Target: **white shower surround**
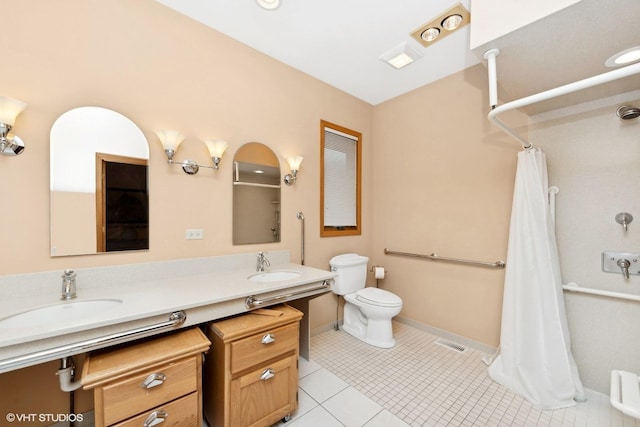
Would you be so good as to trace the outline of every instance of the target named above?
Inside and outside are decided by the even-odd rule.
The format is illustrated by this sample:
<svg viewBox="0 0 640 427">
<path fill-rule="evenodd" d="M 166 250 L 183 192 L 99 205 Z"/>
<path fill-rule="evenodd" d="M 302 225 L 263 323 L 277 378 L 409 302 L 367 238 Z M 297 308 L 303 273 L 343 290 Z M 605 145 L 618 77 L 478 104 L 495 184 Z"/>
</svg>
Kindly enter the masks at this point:
<svg viewBox="0 0 640 427">
<path fill-rule="evenodd" d="M 621 275 L 601 272 L 601 253 L 606 250 L 637 252 L 640 241 L 640 224 L 631 224 L 627 233 L 614 220 L 616 213 L 623 212 L 640 215 L 640 187 L 637 183 L 640 176 L 640 119 L 623 121 L 614 114 L 619 104 L 640 105 L 640 91 L 637 91 L 531 117 L 529 139 L 533 144 L 544 149 L 547 155 L 549 183 L 561 188 L 556 200 L 556 230 L 563 282 L 575 282 L 584 287 L 640 295 L 640 276 L 632 276 L 626 282 Z M 640 303 L 592 295 L 564 292 L 565 300 L 574 356 L 585 387 L 608 394 L 611 369 L 621 369 L 640 373 L 640 329 L 637 324 L 640 317 Z"/>
</svg>

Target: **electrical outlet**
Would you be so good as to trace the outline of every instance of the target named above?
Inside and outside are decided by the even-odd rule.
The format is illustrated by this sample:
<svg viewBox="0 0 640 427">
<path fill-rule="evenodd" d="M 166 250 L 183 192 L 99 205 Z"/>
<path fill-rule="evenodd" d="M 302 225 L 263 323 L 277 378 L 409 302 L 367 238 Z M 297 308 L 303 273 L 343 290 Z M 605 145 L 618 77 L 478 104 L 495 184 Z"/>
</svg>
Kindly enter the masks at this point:
<svg viewBox="0 0 640 427">
<path fill-rule="evenodd" d="M 200 240 L 204 238 L 203 233 L 203 229 L 186 229 L 185 236 L 186 240 Z"/>
</svg>

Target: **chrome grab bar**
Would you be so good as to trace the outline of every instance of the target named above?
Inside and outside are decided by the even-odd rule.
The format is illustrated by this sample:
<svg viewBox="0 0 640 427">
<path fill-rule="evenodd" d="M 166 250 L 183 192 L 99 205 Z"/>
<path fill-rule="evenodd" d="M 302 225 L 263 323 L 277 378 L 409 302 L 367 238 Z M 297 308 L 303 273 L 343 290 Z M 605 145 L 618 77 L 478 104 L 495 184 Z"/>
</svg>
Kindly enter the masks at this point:
<svg viewBox="0 0 640 427">
<path fill-rule="evenodd" d="M 300 295 L 319 290 L 329 290 L 330 286 L 330 282 L 326 279 L 322 284 L 316 287 L 293 292 L 287 294 L 264 298 L 265 299 L 259 299 L 254 295 L 248 296 L 245 300 L 245 305 L 247 309 L 251 309 L 267 305 L 276 303 L 281 301 L 285 301 L 294 296 Z"/>
<path fill-rule="evenodd" d="M 15 369 L 29 366 L 35 364 L 101 348 L 109 345 L 113 345 L 125 342 L 135 338 L 140 338 L 162 330 L 176 327 L 181 325 L 186 321 L 187 315 L 182 311 L 178 311 L 171 314 L 168 321 L 111 334 L 49 349 L 14 357 L 0 361 L 0 373 Z"/>
<path fill-rule="evenodd" d="M 394 251 L 384 248 L 384 254 L 389 255 L 396 255 L 419 258 L 423 258 L 435 261 L 440 261 L 480 266 L 494 268 L 505 268 L 506 265 L 505 262 L 500 260 L 495 262 L 490 262 L 460 259 L 459 258 L 441 257 L 434 253 L 428 255 Z"/>
</svg>

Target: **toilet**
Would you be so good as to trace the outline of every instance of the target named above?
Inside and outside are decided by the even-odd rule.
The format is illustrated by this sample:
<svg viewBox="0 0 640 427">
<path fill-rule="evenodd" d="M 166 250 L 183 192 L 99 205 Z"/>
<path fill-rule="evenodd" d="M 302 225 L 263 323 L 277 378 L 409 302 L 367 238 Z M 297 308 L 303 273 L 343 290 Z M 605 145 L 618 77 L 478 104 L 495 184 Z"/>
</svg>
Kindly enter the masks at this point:
<svg viewBox="0 0 640 427">
<path fill-rule="evenodd" d="M 368 257 L 351 253 L 335 256 L 330 261 L 331 271 L 337 273 L 332 289 L 333 293 L 344 296 L 345 300 L 343 330 L 355 337 L 373 346 L 384 348 L 392 348 L 395 344 L 392 329 L 392 318 L 401 312 L 402 306 L 402 301 L 400 297 L 388 291 L 373 287 L 365 287 L 366 283 Z"/>
</svg>

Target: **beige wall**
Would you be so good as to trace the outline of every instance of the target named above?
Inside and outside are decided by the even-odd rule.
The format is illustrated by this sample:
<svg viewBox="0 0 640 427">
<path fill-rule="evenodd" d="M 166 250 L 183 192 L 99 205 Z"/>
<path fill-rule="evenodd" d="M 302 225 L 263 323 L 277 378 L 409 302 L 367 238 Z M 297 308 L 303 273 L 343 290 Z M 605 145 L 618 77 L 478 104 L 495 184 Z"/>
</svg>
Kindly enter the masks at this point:
<svg viewBox="0 0 640 427">
<path fill-rule="evenodd" d="M 290 249 L 293 261 L 299 262 L 300 225 L 295 212 L 305 212 L 307 231 L 306 265 L 327 269 L 329 257 L 344 251 L 367 253 L 371 245 L 371 174 L 372 106 L 263 55 L 150 0 L 66 0 L 51 2 L 27 0 L 2 3 L 3 13 L 12 18 L 12 37 L 3 37 L 2 49 L 12 66 L 0 67 L 1 94 L 25 101 L 30 105 L 18 118 L 13 131 L 25 140 L 26 150 L 19 158 L 0 158 L 0 179 L 3 183 L 0 213 L 6 220 L 2 232 L 0 275 L 174 259 L 256 251 Z M 53 122 L 65 111 L 87 105 L 106 107 L 124 114 L 139 126 L 149 141 L 150 248 L 148 252 L 50 258 L 49 253 L 49 133 Z M 282 242 L 273 244 L 232 246 L 232 159 L 239 146 L 255 140 L 270 146 L 280 158 L 282 172 L 288 172 L 285 157 L 297 154 L 305 157 L 295 186 L 282 188 Z M 363 154 L 363 235 L 338 239 L 319 239 L 319 131 L 321 118 L 360 131 L 366 144 Z M 31 368 L 0 376 L 0 412 L 51 412 L 43 402 L 64 402 L 67 396 L 57 390 L 56 363 L 47 364 L 45 381 L 38 379 L 43 367 Z M 180 130 L 187 136 L 175 158 L 191 158 L 203 163 L 210 160 L 202 140 L 220 138 L 230 142 L 218 172 L 203 168 L 197 176 L 187 176 L 180 168 L 167 165 L 166 158 L 154 131 L 165 128 Z M 329 295 L 313 301 L 312 325 L 323 325 L 335 317 L 335 300 Z M 186 241 L 184 235 L 187 228 L 204 228 L 204 240 Z M 21 378 L 25 393 L 14 393 L 16 378 Z M 59 283 L 52 283 L 52 292 L 58 292 Z M 57 409 L 66 413 L 65 403 Z"/>
<path fill-rule="evenodd" d="M 404 303 L 401 315 L 491 346 L 498 346 L 504 271 L 384 255 L 384 248 L 400 251 L 486 261 L 505 260 L 517 150 L 519 146 L 510 141 L 487 121 L 488 105 L 486 86 L 486 69 L 478 65 L 380 105 L 374 109 L 373 215 L 375 224 L 372 255 L 373 264 L 385 266 L 389 273 L 380 286 L 400 295 Z M 522 124 L 521 118 L 509 124 Z"/>
<path fill-rule="evenodd" d="M 503 272 L 385 256 L 382 248 L 484 260 L 504 259 L 517 147 L 487 122 L 486 76 L 481 65 L 374 107 L 263 55 L 150 0 L 68 0 L 53 2 L 25 0 L 3 4 L 3 12 L 12 19 L 11 43 L 3 43 L 3 52 L 12 66 L 0 67 L 1 94 L 21 99 L 30 105 L 16 122 L 15 131 L 28 145 L 23 155 L 15 158 L 0 158 L 0 178 L 4 182 L 0 214 L 12 224 L 2 230 L 3 259 L 0 275 L 269 250 L 290 249 L 294 263 L 299 261 L 300 222 L 294 218 L 298 210 L 306 216 L 306 265 L 326 269 L 331 256 L 354 251 L 371 257 L 371 264 L 383 264 L 390 273 L 381 286 L 399 294 L 404 300 L 403 316 L 493 346 L 498 343 Z M 150 248 L 147 252 L 50 258 L 49 253 L 49 130 L 59 114 L 85 104 L 106 107 L 126 115 L 140 127 L 149 140 Z M 296 185 L 282 188 L 282 242 L 265 245 L 232 246 L 232 158 L 240 146 L 253 140 L 269 145 L 279 157 L 283 173 L 287 171 L 285 157 L 298 154 L 305 157 Z M 363 133 L 363 232 L 362 236 L 319 238 L 319 123 L 321 118 Z M 9 411 L 30 413 L 52 411 L 43 402 L 57 401 L 57 411 L 66 412 L 65 395 L 57 390 L 56 363 L 51 363 L 0 376 L 0 414 Z M 176 157 L 209 161 L 202 139 L 221 138 L 230 142 L 218 172 L 203 168 L 197 176 L 188 176 L 178 167 L 169 166 L 154 131 L 165 128 L 180 130 L 187 136 Z M 312 301 L 311 327 L 321 327 L 334 320 L 336 299 L 331 294 Z M 204 228 L 204 240 L 186 241 L 184 235 L 186 228 Z M 25 386 L 18 392 L 10 385 L 17 381 Z M 91 400 L 85 392 L 80 402 Z"/>
</svg>

